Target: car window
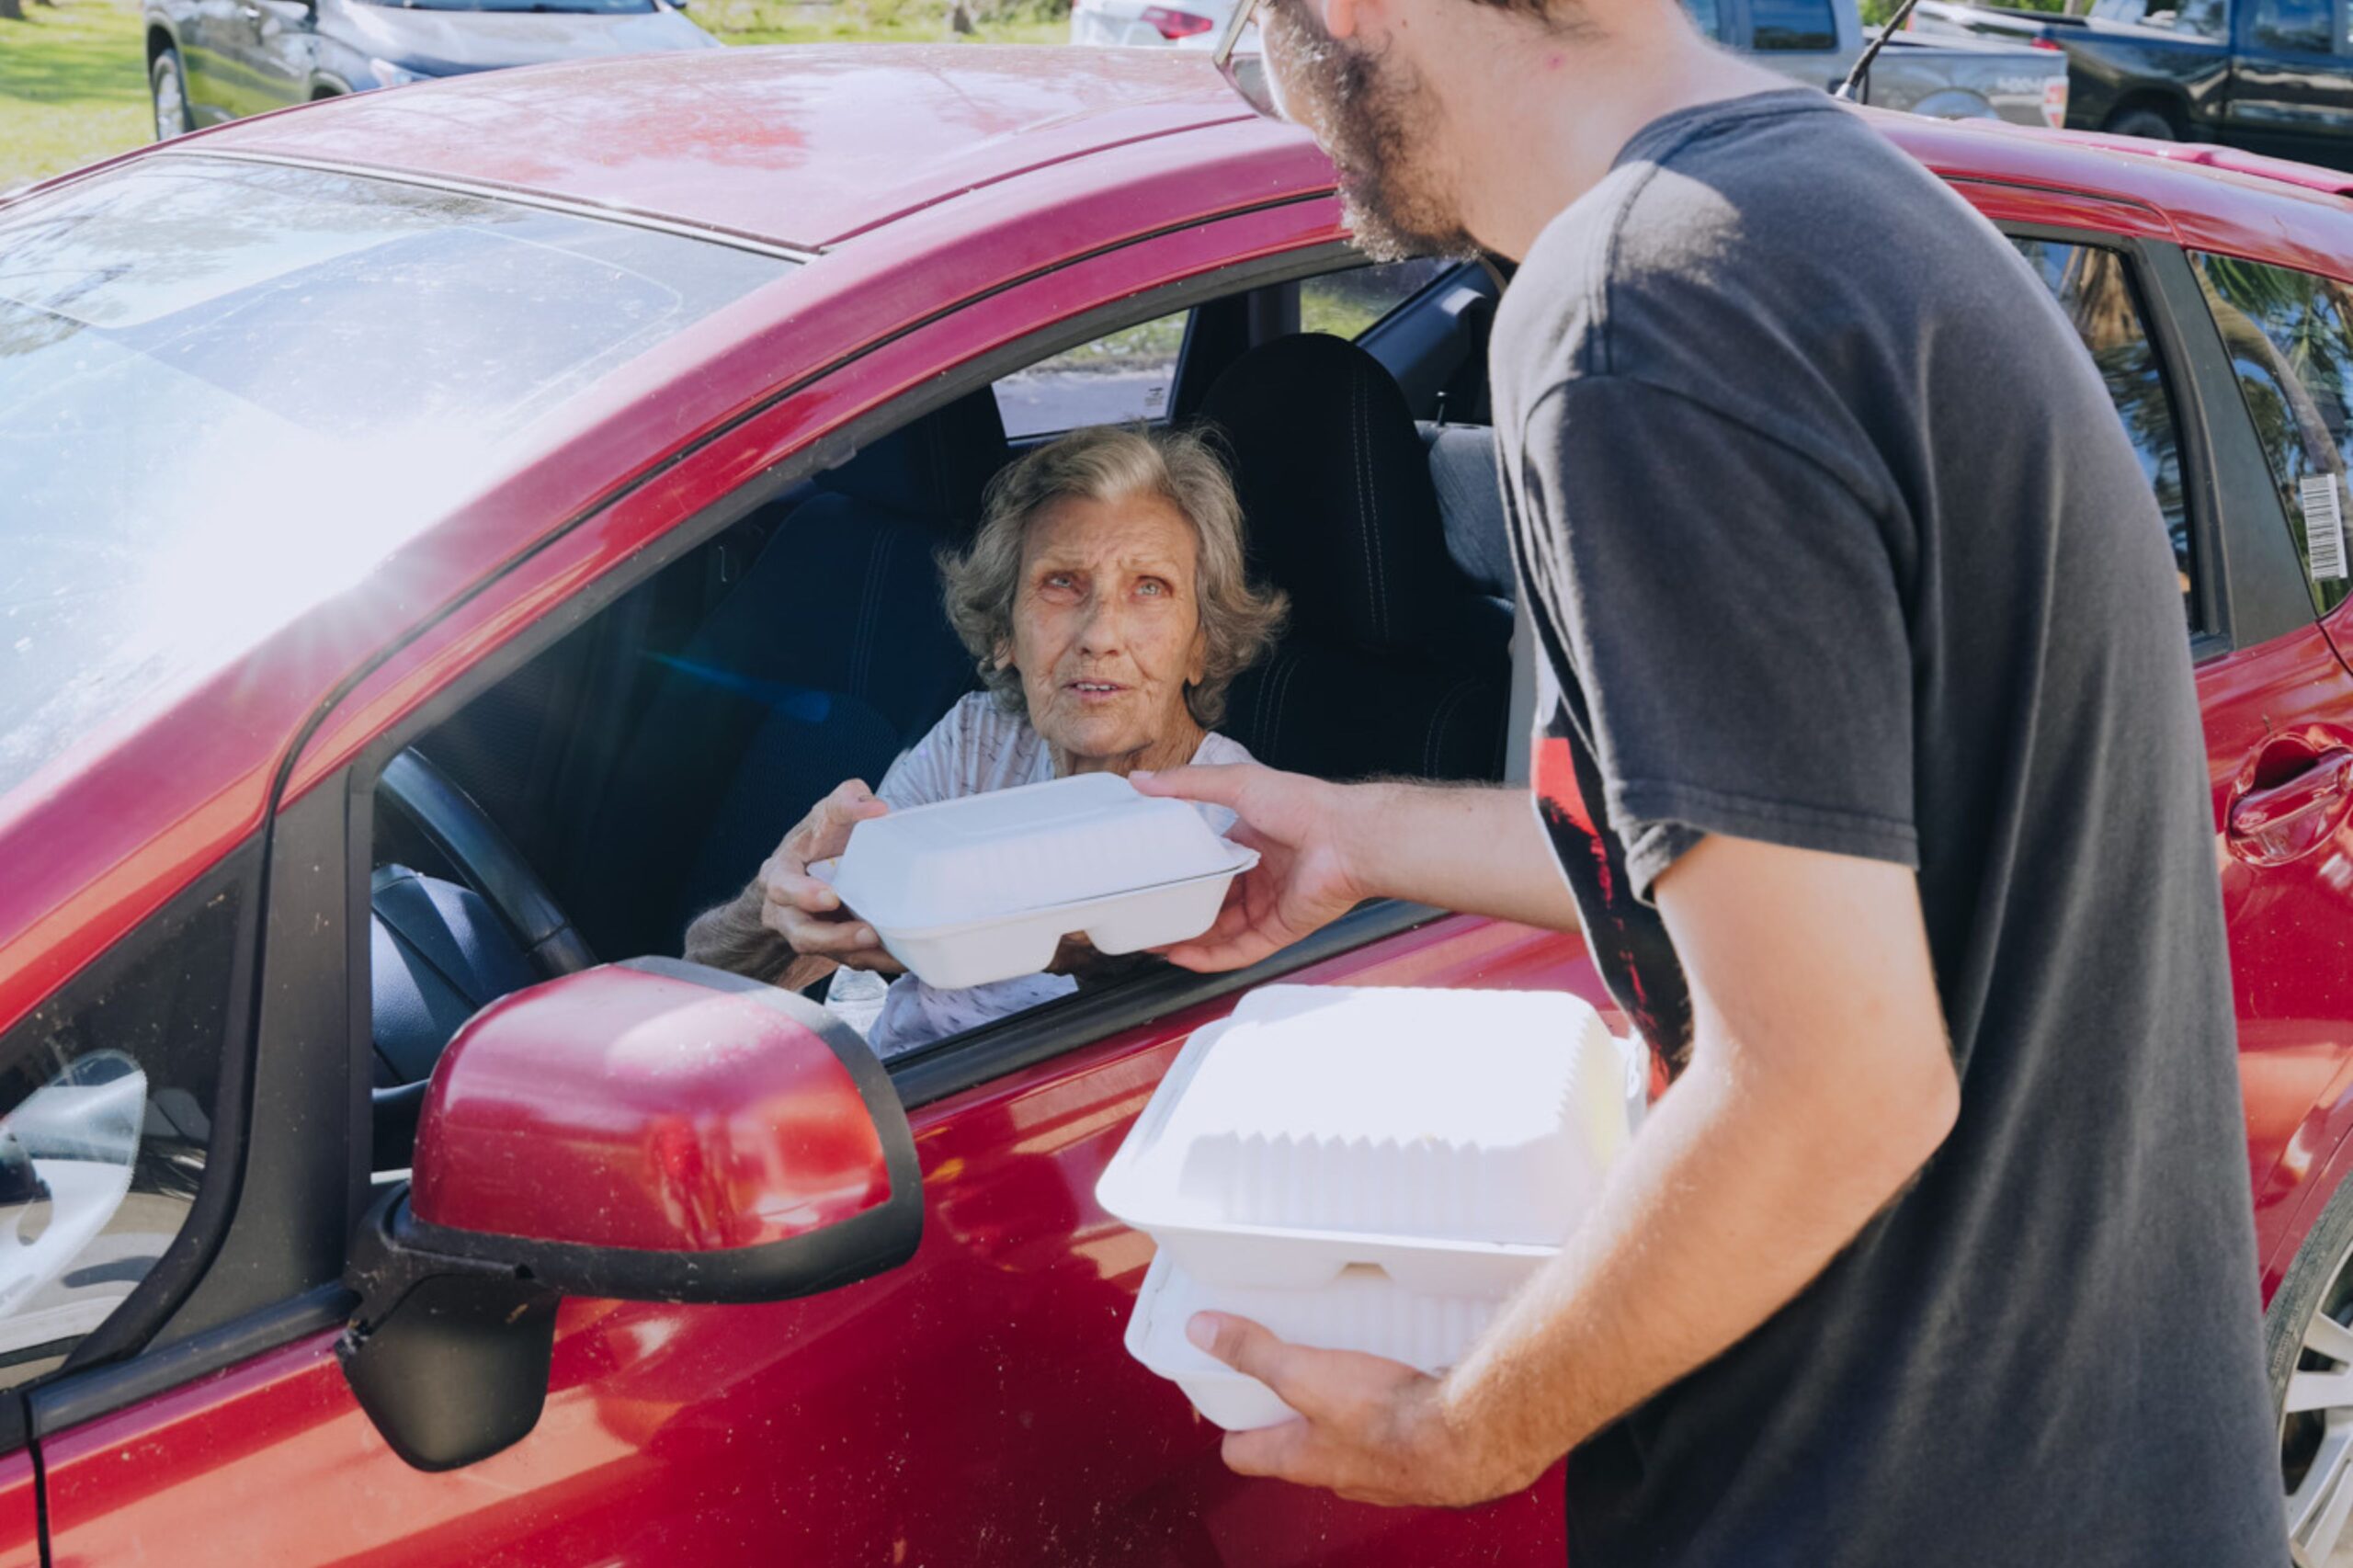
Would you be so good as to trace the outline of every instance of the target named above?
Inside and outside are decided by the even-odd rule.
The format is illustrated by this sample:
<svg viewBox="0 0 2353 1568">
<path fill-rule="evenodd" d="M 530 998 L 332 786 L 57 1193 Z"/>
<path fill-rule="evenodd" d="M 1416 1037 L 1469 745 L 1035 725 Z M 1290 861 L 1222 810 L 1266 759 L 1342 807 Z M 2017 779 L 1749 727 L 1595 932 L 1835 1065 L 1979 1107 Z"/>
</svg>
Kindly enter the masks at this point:
<svg viewBox="0 0 2353 1568">
<path fill-rule="evenodd" d="M 313 170 L 176 155 L 154 158 L 0 209 L 0 792 L 55 756 L 226 662 L 338 591 L 499 469 L 520 434 L 616 369 L 794 265 L 742 249 L 490 199 Z"/>
<path fill-rule="evenodd" d="M 1088 425 L 1157 422 L 1167 416 L 1178 361 L 1190 312 L 1179 312 L 1095 339 L 1001 379 L 994 385 L 1007 436 L 1016 439 L 1063 432 Z"/>
<path fill-rule="evenodd" d="M 2293 52 L 2330 53 L 2335 32 L 2334 0 L 2256 0 L 2250 25 L 2252 40 L 2261 47 Z"/>
<path fill-rule="evenodd" d="M 2202 254 L 2193 258 L 2290 524 L 2318 611 L 2333 609 L 2347 595 L 2347 564 L 2344 537 L 2347 463 L 2353 460 L 2353 429 L 2348 429 L 2347 406 L 2353 400 L 2353 288 L 2290 268 Z"/>
<path fill-rule="evenodd" d="M 1752 0 L 1753 48 L 1759 51 L 1830 51 L 1838 48 L 1836 22 L 1830 0 Z"/>
<path fill-rule="evenodd" d="M 2223 0 L 2181 0 L 2177 6 L 2169 0 L 2096 0 L 2090 14 L 2100 20 L 2176 30 L 2219 41 L 2226 36 L 2226 21 Z"/>
<path fill-rule="evenodd" d="M 0 1389 L 14 1388 L 57 1368 L 78 1342 L 101 1324 L 153 1267 L 190 1214 L 212 1143 L 212 1119 L 243 914 L 241 891 L 233 884 L 199 890 L 127 938 L 0 1040 Z"/>
<path fill-rule="evenodd" d="M 1447 258 L 1419 258 L 1318 275 L 1299 284 L 1302 330 L 1353 339 L 1359 336 L 1434 280 L 1452 270 L 1459 264 Z"/>
<path fill-rule="evenodd" d="M 1684 0 L 1686 8 L 1705 36 L 1720 42 L 1722 39 L 1722 7 L 1719 0 Z"/>
<path fill-rule="evenodd" d="M 2194 556 L 2186 503 L 2176 416 L 2158 354 L 2146 331 L 2144 312 L 2121 253 L 2096 246 L 2020 238 L 2013 243 L 2050 290 L 2090 352 L 2150 483 L 2173 549 L 2187 620 L 2192 631 L 2199 631 Z"/>
</svg>

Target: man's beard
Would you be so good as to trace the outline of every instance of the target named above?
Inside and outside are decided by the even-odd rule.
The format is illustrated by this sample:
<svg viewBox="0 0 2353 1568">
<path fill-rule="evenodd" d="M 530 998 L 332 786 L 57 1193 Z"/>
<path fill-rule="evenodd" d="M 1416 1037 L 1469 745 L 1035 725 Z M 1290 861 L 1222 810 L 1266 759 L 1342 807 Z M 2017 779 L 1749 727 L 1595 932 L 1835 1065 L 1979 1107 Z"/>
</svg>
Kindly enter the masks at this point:
<svg viewBox="0 0 2353 1568">
<path fill-rule="evenodd" d="M 1266 53 L 1286 116 L 1312 130 L 1339 170 L 1346 215 L 1358 248 L 1381 262 L 1422 256 L 1476 256 L 1480 250 L 1454 210 L 1415 162 L 1415 119 L 1423 121 L 1425 148 L 1428 119 L 1435 113 L 1410 65 L 1334 40 L 1302 0 L 1272 0 L 1260 13 Z M 1284 67 L 1278 75 L 1271 67 L 1278 58 Z"/>
</svg>

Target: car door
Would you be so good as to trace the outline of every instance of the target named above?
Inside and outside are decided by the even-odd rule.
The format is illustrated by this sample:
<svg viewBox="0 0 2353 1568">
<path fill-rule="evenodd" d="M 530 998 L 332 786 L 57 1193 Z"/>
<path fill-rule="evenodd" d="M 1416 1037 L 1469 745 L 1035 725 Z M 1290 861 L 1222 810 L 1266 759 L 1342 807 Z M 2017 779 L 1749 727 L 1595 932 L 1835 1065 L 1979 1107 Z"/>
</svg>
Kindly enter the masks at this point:
<svg viewBox="0 0 2353 1568">
<path fill-rule="evenodd" d="M 2353 58 L 2348 58 L 2346 0 L 2244 0 L 2236 8 L 2228 105 L 2223 120 L 2226 140 L 2259 153 L 2317 162 L 2341 162 L 2353 154 Z"/>
<path fill-rule="evenodd" d="M 177 11 L 179 45 L 186 79 L 192 124 L 199 127 L 234 117 L 229 106 L 238 99 L 236 51 L 240 35 L 248 26 L 243 12 L 244 0 L 185 0 Z"/>
<path fill-rule="evenodd" d="M 230 118 L 241 118 L 305 101 L 316 41 L 316 10 L 307 0 L 199 0 L 207 15 L 208 83 Z"/>
<path fill-rule="evenodd" d="M 2353 1078 L 2353 971 L 2327 960 L 2347 926 L 2347 804 L 2336 798 L 2353 730 L 2353 682 L 2317 622 L 2293 535 L 2233 367 L 2251 354 L 2252 329 L 2219 330 L 2198 262 L 2158 236 L 2022 227 L 2014 218 L 2009 229 L 2090 347 L 2155 491 L 2176 549 L 2207 738 L 2220 874 L 2232 955 L 2241 1073 L 2267 1292 L 2298 1237 L 2325 1168 L 2314 1149 L 2336 1147 L 2348 1114 L 2339 1103 Z"/>
<path fill-rule="evenodd" d="M 2277 824 L 2251 840 L 2244 820 L 2225 824 L 2224 892 L 2235 922 L 2246 927 L 2241 1003 L 2249 1041 L 2292 1034 L 2291 1049 L 2265 1052 L 2263 1094 L 2278 1109 L 2257 1103 L 2258 1080 L 2248 1077 L 2251 1123 L 2280 1141 L 2279 1156 L 2257 1189 L 2258 1211 L 2278 1210 L 2279 1236 L 2267 1265 L 2267 1290 L 2275 1281 L 2318 1204 L 2339 1179 L 2353 1117 L 2344 1043 L 2347 1000 L 2338 939 L 2352 906 L 2347 795 L 2353 765 L 2353 710 L 2341 699 L 2342 676 L 2306 668 L 2309 697 L 2267 692 L 2263 711 L 2240 722 L 2265 729 L 2261 747 L 2232 784 L 2234 812 L 2269 816 Z M 2340 658 L 2347 652 L 2347 467 L 2353 455 L 2353 287 L 2307 270 L 2243 256 L 2201 252 L 2189 258 L 2223 352 L 2211 359 L 2217 376 L 2226 369 L 2265 466 L 2246 493 L 2248 506 L 2290 542 L 2290 561 L 2329 644 Z M 2292 857 L 2265 877 L 2266 859 Z"/>
</svg>

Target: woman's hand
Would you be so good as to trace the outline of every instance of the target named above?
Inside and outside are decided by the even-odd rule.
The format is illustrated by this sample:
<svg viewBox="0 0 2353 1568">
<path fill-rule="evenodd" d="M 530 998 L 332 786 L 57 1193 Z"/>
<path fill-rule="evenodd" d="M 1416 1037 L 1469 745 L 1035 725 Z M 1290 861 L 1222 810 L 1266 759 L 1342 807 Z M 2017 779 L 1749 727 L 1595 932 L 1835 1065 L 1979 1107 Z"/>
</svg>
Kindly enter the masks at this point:
<svg viewBox="0 0 2353 1568">
<path fill-rule="evenodd" d="M 901 967 L 881 947 L 873 929 L 843 909 L 839 897 L 829 885 L 809 873 L 809 863 L 842 854 L 855 824 L 885 815 L 890 808 L 860 780 L 851 779 L 838 786 L 790 831 L 755 879 L 761 894 L 760 924 L 782 936 L 796 953 L 859 969 L 896 974 Z"/>
<path fill-rule="evenodd" d="M 1341 786 L 1252 764 L 1191 767 L 1129 776 L 1140 792 L 1222 805 L 1239 817 L 1231 833 L 1232 841 L 1260 852 L 1259 864 L 1235 880 L 1217 920 L 1206 934 L 1164 950 L 1170 961 L 1199 971 L 1242 968 L 1297 941 L 1356 906 L 1368 894 L 1359 889 L 1349 860 L 1347 823 L 1362 803 L 1366 786 Z"/>
</svg>

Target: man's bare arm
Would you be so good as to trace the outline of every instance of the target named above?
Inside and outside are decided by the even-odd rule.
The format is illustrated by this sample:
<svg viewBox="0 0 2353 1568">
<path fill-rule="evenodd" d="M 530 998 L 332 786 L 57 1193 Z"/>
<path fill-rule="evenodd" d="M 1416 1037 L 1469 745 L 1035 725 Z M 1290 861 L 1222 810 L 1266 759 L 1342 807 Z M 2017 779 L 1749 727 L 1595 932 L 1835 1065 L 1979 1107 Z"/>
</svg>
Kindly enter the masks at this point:
<svg viewBox="0 0 2353 1568">
<path fill-rule="evenodd" d="M 1169 949 L 1170 960 L 1199 971 L 1240 968 L 1297 941 L 1369 897 L 1392 897 L 1560 930 L 1576 929 L 1575 905 L 1524 789 L 1381 783 L 1341 785 L 1251 765 L 1194 767 L 1131 776 L 1140 791 L 1223 805 L 1238 813 L 1233 839 L 1260 851 L 1260 865 L 1238 880 L 1216 924 L 1202 937 Z"/>
<path fill-rule="evenodd" d="M 1693 988 L 1696 1032 L 1690 1067 L 1658 1104 L 1573 1244 L 1516 1296 L 1462 1363 L 1440 1381 L 1379 1360 L 1287 1346 L 1246 1321 L 1206 1313 L 1195 1329 L 1217 1354 L 1269 1382 L 1306 1419 L 1227 1438 L 1228 1461 L 1244 1472 L 1273 1474 L 1374 1501 L 1469 1503 L 1517 1490 L 1608 1421 L 1745 1337 L 1809 1282 L 1912 1177 L 1950 1131 L 1959 1098 L 1913 873 L 1895 865 L 1711 836 L 1660 879 L 1658 902 Z"/>
</svg>

